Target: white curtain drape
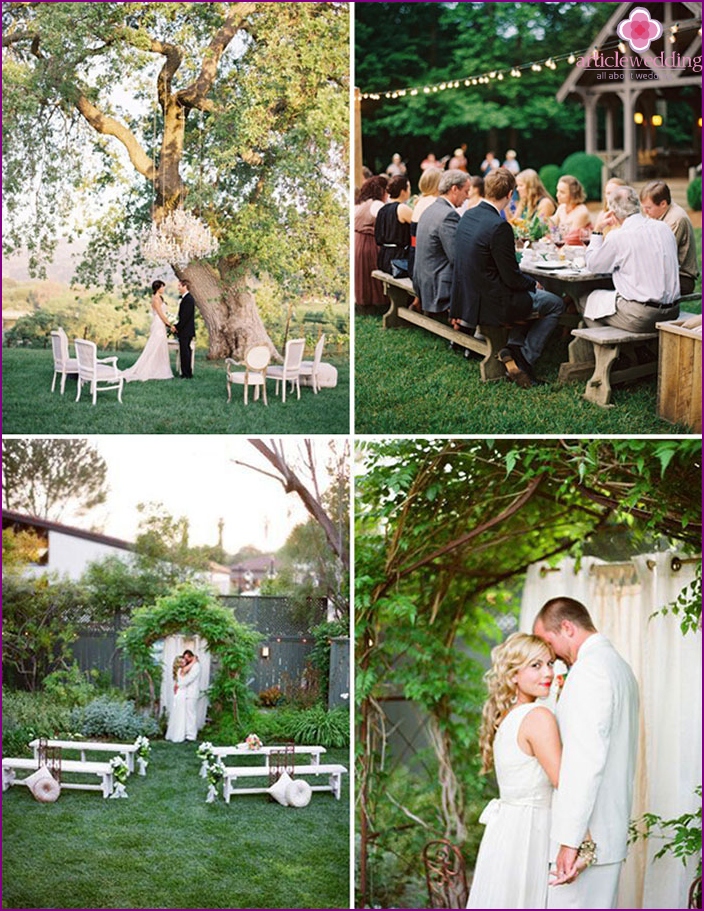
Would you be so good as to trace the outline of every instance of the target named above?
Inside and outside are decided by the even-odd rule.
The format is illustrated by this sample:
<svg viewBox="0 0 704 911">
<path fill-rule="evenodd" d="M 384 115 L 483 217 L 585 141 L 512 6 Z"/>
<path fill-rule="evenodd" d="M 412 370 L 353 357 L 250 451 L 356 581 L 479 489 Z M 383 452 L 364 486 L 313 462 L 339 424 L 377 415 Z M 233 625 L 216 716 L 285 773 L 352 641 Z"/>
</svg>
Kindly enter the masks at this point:
<svg viewBox="0 0 704 911">
<path fill-rule="evenodd" d="M 556 570 L 537 563 L 528 570 L 522 599 L 520 629 L 530 632 L 535 615 L 546 601 L 561 594 L 575 598 L 587 606 L 598 630 L 607 636 L 631 666 L 639 683 L 641 702 L 641 730 L 633 812 L 634 819 L 649 811 L 667 820 L 695 810 L 699 802 L 693 790 L 701 781 L 701 632 L 682 635 L 677 618 L 670 613 L 653 617 L 653 613 L 672 601 L 695 576 L 695 563 L 683 562 L 680 568 L 673 569 L 673 553 L 641 555 L 626 563 L 609 564 L 591 557 L 584 560 L 577 572 L 574 559 L 565 559 Z M 695 874 L 696 863 L 693 859 L 686 867 L 670 855 L 653 860 L 663 842 L 654 838 L 632 845 L 621 877 L 618 908 L 687 908 L 687 893 Z"/>
<path fill-rule="evenodd" d="M 199 683 L 201 692 L 197 707 L 197 726 L 199 731 L 205 723 L 208 704 L 208 699 L 206 693 L 210 679 L 210 657 L 207 640 L 197 635 L 193 636 L 177 634 L 167 637 L 163 642 L 162 661 L 162 679 L 160 697 L 160 715 L 165 709 L 170 715 L 173 698 L 173 680 L 172 671 L 174 659 L 186 649 L 190 649 L 198 657 L 201 667 L 201 672 Z"/>
</svg>

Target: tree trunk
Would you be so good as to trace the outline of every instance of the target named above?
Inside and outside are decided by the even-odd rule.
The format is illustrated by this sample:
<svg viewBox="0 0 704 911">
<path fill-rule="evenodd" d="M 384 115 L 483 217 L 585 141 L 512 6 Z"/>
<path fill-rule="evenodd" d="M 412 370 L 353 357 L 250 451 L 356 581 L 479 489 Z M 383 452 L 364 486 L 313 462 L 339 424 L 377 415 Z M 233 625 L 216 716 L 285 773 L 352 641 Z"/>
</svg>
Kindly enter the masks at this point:
<svg viewBox="0 0 704 911">
<path fill-rule="evenodd" d="M 262 322 L 253 293 L 248 287 L 248 273 L 228 282 L 224 281 L 216 270 L 205 261 L 192 261 L 184 268 L 172 266 L 178 277 L 187 280 L 209 335 L 208 359 L 221 359 L 227 357 L 243 358 L 247 350 L 254 345 L 262 344 L 267 345 L 276 361 L 282 359 L 270 338 Z"/>
</svg>

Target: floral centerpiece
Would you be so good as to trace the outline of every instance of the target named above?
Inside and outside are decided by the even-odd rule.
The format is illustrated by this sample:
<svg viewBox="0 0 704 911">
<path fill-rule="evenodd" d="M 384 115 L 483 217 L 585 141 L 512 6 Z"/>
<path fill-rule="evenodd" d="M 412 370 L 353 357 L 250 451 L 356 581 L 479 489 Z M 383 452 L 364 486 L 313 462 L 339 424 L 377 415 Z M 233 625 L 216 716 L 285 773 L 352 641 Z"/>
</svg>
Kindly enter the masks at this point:
<svg viewBox="0 0 704 911">
<path fill-rule="evenodd" d="M 527 241 L 532 242 L 538 241 L 549 232 L 549 224 L 535 212 L 531 218 L 523 217 L 513 220 L 512 225 L 515 240 L 521 244 L 521 245 Z"/>
<path fill-rule="evenodd" d="M 221 759 L 213 754 L 211 754 L 206 764 L 206 777 L 209 786 L 206 798 L 207 803 L 213 802 L 216 798 L 218 793 L 217 786 L 224 776 L 225 768 Z"/>
<path fill-rule="evenodd" d="M 245 742 L 249 750 L 258 750 L 262 748 L 262 742 L 258 736 L 254 733 L 250 733 L 247 737 Z"/>
<path fill-rule="evenodd" d="M 112 798 L 128 798 L 125 786 L 128 775 L 128 767 L 125 759 L 121 756 L 115 756 L 110 760 L 110 764 L 113 770 L 113 776 L 115 783 L 112 794 L 109 796 Z"/>
<path fill-rule="evenodd" d="M 148 759 L 151 752 L 151 747 L 149 739 L 145 736 L 141 735 L 136 738 L 134 746 L 138 747 L 136 753 L 140 776 L 141 775 L 145 775 L 148 764 Z"/>
</svg>

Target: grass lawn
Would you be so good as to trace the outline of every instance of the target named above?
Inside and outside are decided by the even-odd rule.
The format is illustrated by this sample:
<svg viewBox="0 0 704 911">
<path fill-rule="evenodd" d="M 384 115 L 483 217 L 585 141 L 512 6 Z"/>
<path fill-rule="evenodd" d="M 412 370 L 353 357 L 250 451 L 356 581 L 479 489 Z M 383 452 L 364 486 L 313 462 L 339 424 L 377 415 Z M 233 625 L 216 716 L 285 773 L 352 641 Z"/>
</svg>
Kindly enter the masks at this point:
<svg viewBox="0 0 704 911">
<path fill-rule="evenodd" d="M 355 431 L 360 434 L 398 433 L 403 434 L 548 434 L 591 435 L 688 434 L 693 431 L 682 425 L 672 425 L 657 417 L 657 377 L 651 376 L 631 384 L 615 387 L 612 396 L 613 408 L 604 409 L 582 399 L 585 382 L 559 386 L 557 379 L 560 363 L 567 360 L 567 338 L 557 329 L 538 364 L 538 375 L 549 382 L 546 386 L 523 390 L 508 381 L 481 383 L 478 362 L 465 359 L 450 349 L 445 340 L 410 324 L 397 329 L 383 330 L 380 314 L 355 316 Z M 701 304 L 686 303 L 687 312 L 701 312 Z M 701 227 L 694 231 L 701 252 Z M 701 292 L 701 277 L 696 288 Z"/>
<path fill-rule="evenodd" d="M 193 434 L 347 434 L 350 428 L 349 409 L 349 364 L 347 360 L 325 357 L 338 368 L 338 385 L 315 394 L 310 387 L 301 387 L 301 399 L 288 395 L 285 405 L 274 393 L 274 382 L 269 382 L 267 388 L 269 406 L 251 400 L 254 390 L 250 388 L 250 403 L 244 407 L 242 387 L 233 386 L 231 403 L 227 402 L 224 361 L 209 361 L 197 354 L 193 380 L 184 382 L 178 378 L 166 381 L 133 382 L 125 385 L 122 405 L 117 402 L 117 392 L 107 391 L 99 394 L 95 407 L 86 388 L 76 403 L 76 377 L 67 377 L 65 393 L 62 397 L 57 389 L 52 395 L 53 360 L 51 350 L 4 348 L 3 353 L 3 433 L 8 434 Z M 119 352 L 118 366 L 124 370 L 137 360 L 139 352 Z M 115 352 L 100 352 L 99 357 L 109 356 Z"/>
<path fill-rule="evenodd" d="M 3 795 L 3 908 L 349 908 L 349 775 L 344 776 L 341 801 L 326 792 L 314 792 L 309 806 L 301 809 L 286 808 L 268 800 L 267 795 L 233 796 L 228 807 L 222 799 L 206 805 L 207 783 L 200 776 L 195 744 L 154 743 L 147 777 L 131 776 L 128 780 L 128 800 L 104 800 L 98 792 L 66 791 L 55 804 L 39 804 L 24 786 L 14 786 Z M 329 750 L 325 759 L 349 766 L 347 750 Z"/>
</svg>

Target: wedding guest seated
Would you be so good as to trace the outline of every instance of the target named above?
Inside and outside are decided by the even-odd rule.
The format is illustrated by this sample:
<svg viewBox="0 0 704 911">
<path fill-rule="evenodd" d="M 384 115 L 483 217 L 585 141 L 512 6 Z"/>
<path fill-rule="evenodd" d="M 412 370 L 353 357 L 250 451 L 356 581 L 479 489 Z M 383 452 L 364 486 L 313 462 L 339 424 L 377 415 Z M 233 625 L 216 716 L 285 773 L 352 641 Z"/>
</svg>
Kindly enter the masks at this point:
<svg viewBox="0 0 704 911">
<path fill-rule="evenodd" d="M 612 191 L 608 198 L 609 208 L 604 220 L 607 225 L 619 226 L 605 237 L 598 231 L 593 233 L 585 256 L 587 270 L 598 273 L 611 273 L 615 289 L 591 291 L 583 313 L 588 326 L 607 325 L 633 332 L 652 332 L 657 322 L 676 319 L 679 314 L 679 269 L 676 240 L 672 231 L 664 222 L 644 216 L 641 212 L 637 191 L 628 186 L 621 186 Z"/>
<path fill-rule="evenodd" d="M 451 293 L 455 240 L 455 232 L 460 219 L 457 209 L 466 199 L 469 188 L 469 175 L 457 168 L 442 173 L 438 189 L 439 196 L 426 211 L 418 224 L 415 264 L 413 276 L 414 291 L 420 300 L 423 311 L 433 314 L 445 313 L 449 310 Z"/>
<path fill-rule="evenodd" d="M 356 307 L 378 307 L 387 303 L 384 296 L 382 283 L 372 277 L 371 273 L 377 266 L 378 249 L 375 239 L 375 226 L 377 214 L 386 201 L 388 179 L 383 175 L 376 175 L 365 180 L 356 196 L 354 214 L 354 257 L 355 303 Z"/>
<path fill-rule="evenodd" d="M 537 214 L 541 218 L 546 220 L 555 213 L 556 207 L 555 202 L 548 192 L 536 171 L 530 168 L 520 171 L 516 176 L 516 187 L 518 194 L 518 202 L 514 211 L 511 221 L 522 219 L 529 221 Z"/>
<path fill-rule="evenodd" d="M 392 274 L 392 260 L 407 260 L 408 250 L 410 242 L 410 225 L 412 217 L 412 208 L 406 203 L 410 197 L 410 182 L 406 176 L 400 176 L 390 179 L 387 189 L 389 200 L 377 213 L 375 228 L 375 238 L 378 248 L 377 269 Z"/>
<path fill-rule="evenodd" d="M 644 186 L 640 193 L 640 200 L 643 213 L 650 218 L 660 220 L 670 227 L 674 234 L 677 243 L 681 294 L 689 294 L 694 290 L 696 279 L 699 275 L 696 245 L 693 226 L 685 210 L 672 200 L 669 186 L 663 180 L 654 180 Z"/>
<path fill-rule="evenodd" d="M 626 182 L 618 177 L 611 177 L 606 183 L 603 190 L 602 209 L 597 216 L 593 224 L 593 229 L 602 232 L 604 237 L 613 229 L 612 225 L 605 224 L 604 220 L 608 211 L 608 197 L 613 190 L 620 186 L 626 186 Z"/>
<path fill-rule="evenodd" d="M 558 207 L 556 212 L 550 220 L 552 224 L 557 226 L 561 230 L 563 239 L 567 245 L 579 245 L 581 241 L 581 231 L 592 229 L 591 216 L 585 203 L 586 194 L 580 181 L 571 175 L 565 175 L 559 178 L 557 186 L 557 197 Z"/>
<path fill-rule="evenodd" d="M 510 327 L 507 346 L 499 351 L 499 358 L 505 365 L 510 379 L 523 389 L 539 383 L 534 374 L 534 367 L 564 308 L 562 298 L 537 287 L 535 281 L 520 271 L 516 260 L 513 229 L 500 215 L 510 201 L 516 182 L 509 169 L 499 168 L 488 175 L 484 180 L 485 199 L 462 216 L 456 230 L 451 305 L 451 317 L 471 327 L 481 325 Z M 531 315 L 542 317 L 524 324 Z"/>
<path fill-rule="evenodd" d="M 429 168 L 422 173 L 418 185 L 421 195 L 413 207 L 410 230 L 410 245 L 408 253 L 408 273 L 412 278 L 414 263 L 418 222 L 421 216 L 436 200 L 438 196 L 438 186 L 443 176 L 443 171 L 437 168 Z"/>
</svg>

